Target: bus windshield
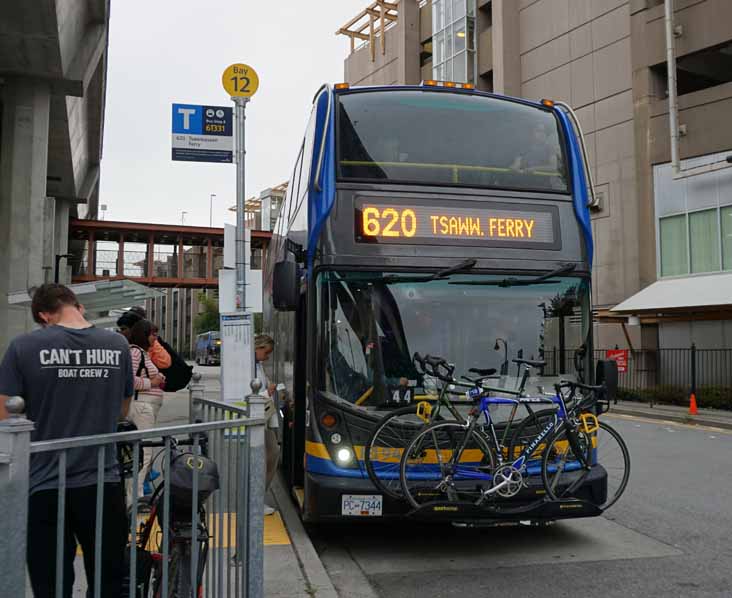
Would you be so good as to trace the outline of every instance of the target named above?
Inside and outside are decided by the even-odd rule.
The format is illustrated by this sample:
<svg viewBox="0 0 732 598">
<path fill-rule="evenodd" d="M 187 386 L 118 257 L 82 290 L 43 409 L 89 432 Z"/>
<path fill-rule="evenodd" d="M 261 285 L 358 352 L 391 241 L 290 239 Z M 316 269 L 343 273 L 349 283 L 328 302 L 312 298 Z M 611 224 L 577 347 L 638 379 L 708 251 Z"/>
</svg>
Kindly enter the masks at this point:
<svg viewBox="0 0 732 598">
<path fill-rule="evenodd" d="M 566 165 L 556 117 L 549 110 L 499 98 L 429 90 L 403 90 L 399 91 L 368 91 L 339 95 L 338 137 L 339 177 L 346 180 L 371 180 L 562 192 L 568 192 Z"/>
<path fill-rule="evenodd" d="M 501 377 L 493 382 L 500 388 L 516 389 L 519 379 L 519 368 L 512 360 L 518 358 L 547 361 L 543 368 L 535 368 L 526 388 L 527 393 L 551 392 L 557 379 L 580 379 L 584 367 L 590 323 L 590 284 L 587 278 L 556 276 L 543 280 L 538 277 L 470 274 L 457 274 L 433 281 L 422 274 L 350 272 L 323 272 L 318 279 L 319 352 L 324 355 L 321 390 L 340 399 L 366 407 L 383 407 L 400 387 L 410 386 L 414 395 L 429 393 L 428 381 L 419 375 L 412 363 L 413 352 L 443 357 L 456 365 L 456 376 L 467 374 L 469 368 L 494 368 Z"/>
</svg>

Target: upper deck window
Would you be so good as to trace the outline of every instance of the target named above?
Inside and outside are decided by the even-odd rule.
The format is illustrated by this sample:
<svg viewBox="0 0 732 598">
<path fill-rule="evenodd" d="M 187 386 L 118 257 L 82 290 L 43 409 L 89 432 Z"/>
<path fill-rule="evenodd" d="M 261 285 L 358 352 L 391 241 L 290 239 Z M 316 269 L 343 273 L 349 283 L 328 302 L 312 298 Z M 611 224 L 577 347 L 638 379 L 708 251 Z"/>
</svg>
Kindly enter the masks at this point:
<svg viewBox="0 0 732 598">
<path fill-rule="evenodd" d="M 568 180 L 561 139 L 556 118 L 550 111 L 512 101 L 468 94 L 426 90 L 359 92 L 340 95 L 338 135 L 339 178 L 354 180 L 374 180 L 407 183 L 503 188 L 539 191 L 568 192 Z"/>
</svg>

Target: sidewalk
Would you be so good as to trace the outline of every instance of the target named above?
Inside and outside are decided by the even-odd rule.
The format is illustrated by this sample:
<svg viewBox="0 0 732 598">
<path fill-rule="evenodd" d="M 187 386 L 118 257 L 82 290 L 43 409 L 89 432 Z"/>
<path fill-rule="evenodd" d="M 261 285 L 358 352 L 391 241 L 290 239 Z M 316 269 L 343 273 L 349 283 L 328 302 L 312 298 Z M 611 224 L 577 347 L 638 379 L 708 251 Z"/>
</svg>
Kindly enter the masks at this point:
<svg viewBox="0 0 732 598">
<path fill-rule="evenodd" d="M 271 493 L 274 497 L 274 503 L 278 510 L 276 514 L 265 517 L 264 584 L 266 598 L 291 598 L 307 596 L 317 598 L 337 598 L 338 595 L 317 553 L 314 548 L 280 476 L 278 476 L 272 485 Z M 275 544 L 268 537 L 268 529 L 272 532 L 278 528 L 279 539 L 285 544 Z"/>
<path fill-rule="evenodd" d="M 647 403 L 628 401 L 618 401 L 616 405 L 612 402 L 609 415 L 616 414 L 635 416 L 658 420 L 728 429 L 732 429 L 732 411 L 699 408 L 697 416 L 688 415 L 688 407 L 656 404 L 652 407 Z"/>
<path fill-rule="evenodd" d="M 299 565 L 290 537 L 286 529 L 280 513 L 277 512 L 264 518 L 264 582 L 265 596 L 273 598 L 284 598 L 308 596 L 308 584 Z"/>
</svg>

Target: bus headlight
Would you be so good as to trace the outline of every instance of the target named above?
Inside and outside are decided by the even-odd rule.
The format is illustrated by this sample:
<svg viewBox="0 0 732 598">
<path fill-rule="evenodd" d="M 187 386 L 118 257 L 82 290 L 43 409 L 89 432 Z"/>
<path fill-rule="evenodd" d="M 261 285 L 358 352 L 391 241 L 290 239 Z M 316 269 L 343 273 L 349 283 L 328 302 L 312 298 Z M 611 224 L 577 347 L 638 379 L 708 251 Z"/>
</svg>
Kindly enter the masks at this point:
<svg viewBox="0 0 732 598">
<path fill-rule="evenodd" d="M 342 448 L 337 451 L 336 455 L 336 459 L 340 465 L 345 465 L 349 463 L 353 460 L 353 453 L 351 449 L 347 448 Z"/>
<path fill-rule="evenodd" d="M 330 436 L 331 443 L 336 445 L 341 443 L 342 439 L 341 435 L 339 433 L 335 433 Z"/>
</svg>

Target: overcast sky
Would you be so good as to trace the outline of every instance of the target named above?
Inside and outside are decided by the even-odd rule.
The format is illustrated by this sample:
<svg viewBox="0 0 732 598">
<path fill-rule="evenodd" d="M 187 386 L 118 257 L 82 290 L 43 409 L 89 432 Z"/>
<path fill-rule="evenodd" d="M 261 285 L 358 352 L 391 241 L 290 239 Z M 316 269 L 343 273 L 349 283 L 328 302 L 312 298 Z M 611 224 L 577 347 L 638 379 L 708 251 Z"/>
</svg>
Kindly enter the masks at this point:
<svg viewBox="0 0 732 598">
<path fill-rule="evenodd" d="M 247 107 L 246 197 L 287 180 L 303 136 L 314 93 L 322 83 L 343 80 L 343 62 L 349 51 L 349 39 L 333 33 L 368 4 L 368 0 L 205 0 L 113 0 L 111 14 L 103 158 L 101 164 L 100 204 L 107 204 L 106 220 L 181 223 L 181 211 L 186 211 L 186 225 L 209 225 L 209 195 L 215 192 L 213 226 L 235 221 L 228 208 L 235 204 L 235 165 L 171 162 L 171 103 L 182 103 L 229 106 L 233 105 L 221 86 L 221 73 L 231 63 L 244 62 L 257 69 L 261 87 Z"/>
</svg>

